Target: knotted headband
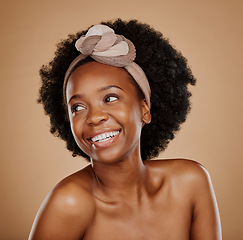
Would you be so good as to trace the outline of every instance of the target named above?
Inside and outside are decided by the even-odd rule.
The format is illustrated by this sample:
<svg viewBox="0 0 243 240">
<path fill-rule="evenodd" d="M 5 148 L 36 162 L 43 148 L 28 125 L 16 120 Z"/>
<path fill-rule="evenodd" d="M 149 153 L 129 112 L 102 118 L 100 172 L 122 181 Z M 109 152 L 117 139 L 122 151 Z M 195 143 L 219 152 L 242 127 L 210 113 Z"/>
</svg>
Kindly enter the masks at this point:
<svg viewBox="0 0 243 240">
<path fill-rule="evenodd" d="M 81 54 L 73 60 L 68 69 L 65 75 L 63 89 L 65 99 L 66 97 L 66 87 L 68 79 L 77 63 L 84 59 L 88 56 L 92 57 L 96 61 L 105 64 L 117 67 L 124 67 L 130 74 L 144 93 L 145 99 L 150 109 L 150 96 L 151 92 L 148 80 L 144 72 L 139 65 L 133 62 L 136 56 L 136 50 L 132 42 L 124 37 L 125 36 L 115 34 L 114 30 L 109 27 L 105 25 L 95 25 L 89 29 L 85 36 L 82 36 L 76 41 L 75 46 L 77 50 L 81 52 Z"/>
</svg>

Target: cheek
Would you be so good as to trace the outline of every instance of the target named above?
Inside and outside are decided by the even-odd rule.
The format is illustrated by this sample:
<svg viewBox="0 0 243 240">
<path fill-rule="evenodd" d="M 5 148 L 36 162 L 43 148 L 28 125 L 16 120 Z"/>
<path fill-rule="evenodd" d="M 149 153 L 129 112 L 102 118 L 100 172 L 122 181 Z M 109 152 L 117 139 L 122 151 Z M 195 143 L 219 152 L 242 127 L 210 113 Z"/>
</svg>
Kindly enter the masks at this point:
<svg viewBox="0 0 243 240">
<path fill-rule="evenodd" d="M 128 132 L 136 134 L 139 133 L 139 135 L 142 127 L 141 114 L 141 113 L 140 109 L 137 107 L 135 106 L 128 109 L 126 108 L 120 111 L 118 111 L 116 117 L 117 115 L 118 122 L 119 120 L 124 127 L 126 132 L 127 131 L 130 131 Z"/>
<path fill-rule="evenodd" d="M 85 154 L 90 155 L 90 150 L 85 142 L 83 138 L 83 133 L 84 129 L 83 128 L 83 124 L 76 120 L 77 121 L 73 120 L 75 121 L 70 121 L 70 125 L 72 133 L 76 143 L 78 146 Z"/>
<path fill-rule="evenodd" d="M 71 118 L 70 121 L 70 125 L 72 133 L 77 144 L 80 145 L 80 140 L 82 136 L 82 126 L 84 125 L 79 122 L 77 118 Z"/>
</svg>

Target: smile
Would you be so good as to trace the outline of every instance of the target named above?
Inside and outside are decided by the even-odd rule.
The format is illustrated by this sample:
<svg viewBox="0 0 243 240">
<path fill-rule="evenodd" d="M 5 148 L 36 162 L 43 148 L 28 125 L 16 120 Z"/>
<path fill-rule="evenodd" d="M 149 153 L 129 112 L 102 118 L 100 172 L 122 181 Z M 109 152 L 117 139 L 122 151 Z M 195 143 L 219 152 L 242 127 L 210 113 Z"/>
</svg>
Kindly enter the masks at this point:
<svg viewBox="0 0 243 240">
<path fill-rule="evenodd" d="M 95 136 L 90 139 L 92 142 L 98 142 L 96 143 L 100 142 L 104 142 L 107 141 L 116 136 L 119 134 L 119 131 L 111 131 L 113 132 L 108 132 L 100 134 Z"/>
</svg>

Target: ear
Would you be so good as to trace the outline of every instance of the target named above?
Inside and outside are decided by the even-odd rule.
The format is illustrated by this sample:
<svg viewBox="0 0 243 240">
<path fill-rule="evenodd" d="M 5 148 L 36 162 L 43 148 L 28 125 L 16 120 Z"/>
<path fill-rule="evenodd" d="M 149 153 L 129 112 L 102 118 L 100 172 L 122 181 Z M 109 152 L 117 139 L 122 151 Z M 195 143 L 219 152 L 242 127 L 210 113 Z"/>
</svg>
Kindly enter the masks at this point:
<svg viewBox="0 0 243 240">
<path fill-rule="evenodd" d="M 143 99 L 141 103 L 142 105 L 142 122 L 145 124 L 149 124 L 151 121 L 151 116 L 150 109 L 147 104 L 145 99 Z"/>
</svg>

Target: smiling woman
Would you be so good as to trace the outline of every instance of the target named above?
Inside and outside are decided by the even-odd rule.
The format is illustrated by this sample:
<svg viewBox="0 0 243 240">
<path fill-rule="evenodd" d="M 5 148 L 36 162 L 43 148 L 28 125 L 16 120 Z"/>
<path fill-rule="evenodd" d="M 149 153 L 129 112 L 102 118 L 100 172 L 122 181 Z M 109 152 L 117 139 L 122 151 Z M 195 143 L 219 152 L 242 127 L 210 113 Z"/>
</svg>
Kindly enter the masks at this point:
<svg viewBox="0 0 243 240">
<path fill-rule="evenodd" d="M 189 160 L 179 159 L 148 161 L 166 147 L 190 110 L 188 84 L 195 85 L 195 80 L 183 56 L 173 48 L 163 36 L 148 26 L 134 20 L 129 22 L 118 20 L 97 25 L 86 31 L 71 36 L 66 40 L 59 44 L 55 59 L 41 69 L 42 84 L 39 101 L 51 119 L 51 132 L 65 140 L 68 148 L 73 154 L 85 157 L 91 164 L 61 181 L 46 198 L 38 213 L 32 228 L 29 239 L 59 239 L 98 239 L 115 240 L 127 239 L 214 240 L 221 239 L 220 221 L 215 197 L 209 175 L 202 165 Z"/>
<path fill-rule="evenodd" d="M 126 70 L 112 66 L 96 62 L 90 62 L 81 66 L 72 73 L 67 84 L 66 92 L 68 110 L 72 133 L 77 144 L 82 151 L 92 159 L 92 162 L 97 161 L 111 162 L 120 161 L 131 151 L 140 156 L 140 138 L 142 127 L 142 122 L 150 122 L 150 112 L 143 98 L 139 97 L 137 89 L 132 82 L 133 80 Z"/>
</svg>

